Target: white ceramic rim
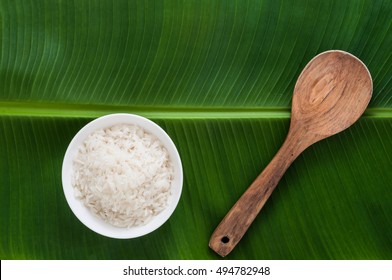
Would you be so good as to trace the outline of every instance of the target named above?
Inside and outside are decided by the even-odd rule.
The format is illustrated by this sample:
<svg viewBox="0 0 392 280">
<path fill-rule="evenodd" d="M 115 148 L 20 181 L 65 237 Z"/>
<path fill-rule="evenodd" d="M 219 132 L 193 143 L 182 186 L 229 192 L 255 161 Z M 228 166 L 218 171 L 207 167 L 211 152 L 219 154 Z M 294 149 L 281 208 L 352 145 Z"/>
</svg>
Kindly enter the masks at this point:
<svg viewBox="0 0 392 280">
<path fill-rule="evenodd" d="M 155 230 L 165 223 L 173 213 L 179 201 L 181 195 L 183 182 L 183 173 L 181 160 L 178 152 L 173 142 L 166 132 L 159 126 L 150 120 L 137 115 L 124 113 L 116 113 L 103 116 L 93 120 L 84 126 L 74 137 L 71 141 L 66 151 L 63 162 L 62 169 L 62 181 L 64 193 L 68 204 L 76 217 L 86 226 L 95 232 L 104 236 L 121 239 L 134 238 L 145 235 Z M 116 227 L 104 221 L 95 215 L 78 199 L 74 195 L 74 189 L 71 183 L 72 167 L 72 161 L 76 153 L 78 148 L 88 135 L 97 130 L 102 128 L 111 126 L 117 124 L 132 124 L 137 125 L 143 128 L 148 132 L 156 136 L 162 143 L 167 150 L 173 163 L 174 173 L 174 179 L 172 185 L 172 193 L 169 199 L 167 207 L 145 225 L 128 228 L 124 228 Z"/>
</svg>

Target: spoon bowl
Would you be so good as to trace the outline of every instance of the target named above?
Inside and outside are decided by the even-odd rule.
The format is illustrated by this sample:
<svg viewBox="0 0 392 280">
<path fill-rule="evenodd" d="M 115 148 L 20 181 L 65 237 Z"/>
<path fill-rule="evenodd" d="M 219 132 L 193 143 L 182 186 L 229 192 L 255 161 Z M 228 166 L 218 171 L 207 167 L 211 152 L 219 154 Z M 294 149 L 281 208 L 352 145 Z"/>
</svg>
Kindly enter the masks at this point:
<svg viewBox="0 0 392 280">
<path fill-rule="evenodd" d="M 308 147 L 316 142 L 342 131 L 350 126 L 358 120 L 367 107 L 372 95 L 372 81 L 370 73 L 364 64 L 356 57 L 346 52 L 337 50 L 321 53 L 309 62 L 300 75 L 295 86 L 292 101 L 292 112 L 289 132 L 282 146 L 272 160 L 240 198 L 223 219 L 210 237 L 209 247 L 222 256 L 229 254 L 239 242 L 270 196 L 287 169 L 296 158 Z"/>
<path fill-rule="evenodd" d="M 318 141 L 325 138 L 340 132 L 346 129 L 359 119 L 367 107 L 372 95 L 372 80 L 369 72 L 365 65 L 356 57 L 346 52 L 340 51 L 329 51 L 320 54 L 311 60 L 304 69 L 300 75 L 295 86 L 292 101 L 292 106 L 291 127 L 296 126 L 301 126 L 303 130 L 313 135 L 314 140 Z"/>
</svg>

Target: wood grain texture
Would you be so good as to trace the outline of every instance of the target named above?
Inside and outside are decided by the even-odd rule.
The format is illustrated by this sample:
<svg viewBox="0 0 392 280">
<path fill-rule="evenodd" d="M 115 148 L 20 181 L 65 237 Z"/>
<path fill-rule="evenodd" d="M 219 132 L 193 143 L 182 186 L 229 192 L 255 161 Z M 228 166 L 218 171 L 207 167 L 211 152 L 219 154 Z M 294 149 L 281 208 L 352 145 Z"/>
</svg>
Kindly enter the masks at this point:
<svg viewBox="0 0 392 280">
<path fill-rule="evenodd" d="M 231 209 L 218 226 L 212 235 L 209 244 L 210 248 L 220 255 L 225 256 L 231 252 L 241 239 L 270 196 L 285 172 L 298 155 L 313 143 L 340 132 L 348 127 L 358 120 L 365 110 L 371 98 L 372 92 L 372 80 L 369 72 L 364 64 L 351 54 L 341 51 L 330 51 L 320 54 L 310 61 L 301 74 L 296 84 L 293 95 L 291 123 L 287 137 L 284 143 L 270 163 L 256 179 Z"/>
</svg>

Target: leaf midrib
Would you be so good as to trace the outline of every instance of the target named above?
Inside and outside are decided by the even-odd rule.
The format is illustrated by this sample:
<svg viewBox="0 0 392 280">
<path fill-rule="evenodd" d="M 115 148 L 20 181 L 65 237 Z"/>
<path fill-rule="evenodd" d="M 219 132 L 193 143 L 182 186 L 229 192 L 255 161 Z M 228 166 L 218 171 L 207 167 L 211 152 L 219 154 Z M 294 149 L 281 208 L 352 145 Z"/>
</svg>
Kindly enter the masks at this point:
<svg viewBox="0 0 392 280">
<path fill-rule="evenodd" d="M 145 106 L 125 105 L 87 104 L 65 103 L 25 102 L 0 102 L 0 116 L 31 116 L 62 117 L 85 118 L 93 118 L 108 114 L 117 113 L 131 113 L 136 114 L 150 118 L 174 119 L 257 119 L 255 118 L 266 119 L 290 119 L 290 107 L 193 107 L 188 106 L 182 107 L 173 105 L 169 106 Z M 365 112 L 363 117 L 368 118 L 392 118 L 392 108 L 368 108 Z"/>
</svg>

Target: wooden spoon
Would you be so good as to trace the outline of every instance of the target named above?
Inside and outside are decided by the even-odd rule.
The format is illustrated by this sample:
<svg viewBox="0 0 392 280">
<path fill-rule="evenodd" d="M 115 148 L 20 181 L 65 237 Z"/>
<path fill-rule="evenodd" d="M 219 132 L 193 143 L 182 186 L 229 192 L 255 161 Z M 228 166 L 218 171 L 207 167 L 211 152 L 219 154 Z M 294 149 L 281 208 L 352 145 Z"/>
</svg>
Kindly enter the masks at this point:
<svg viewBox="0 0 392 280">
<path fill-rule="evenodd" d="M 354 123 L 364 112 L 371 98 L 372 92 L 372 81 L 370 73 L 364 64 L 356 57 L 346 52 L 340 51 L 328 51 L 318 55 L 309 62 L 300 75 L 294 89 L 292 104 L 291 122 L 288 134 L 282 146 L 269 164 L 245 192 L 227 214 L 218 226 L 212 235 L 209 244 L 210 248 L 224 257 L 233 250 L 268 199 L 286 170 L 297 157 L 308 147 L 314 143 L 344 130 Z"/>
</svg>

